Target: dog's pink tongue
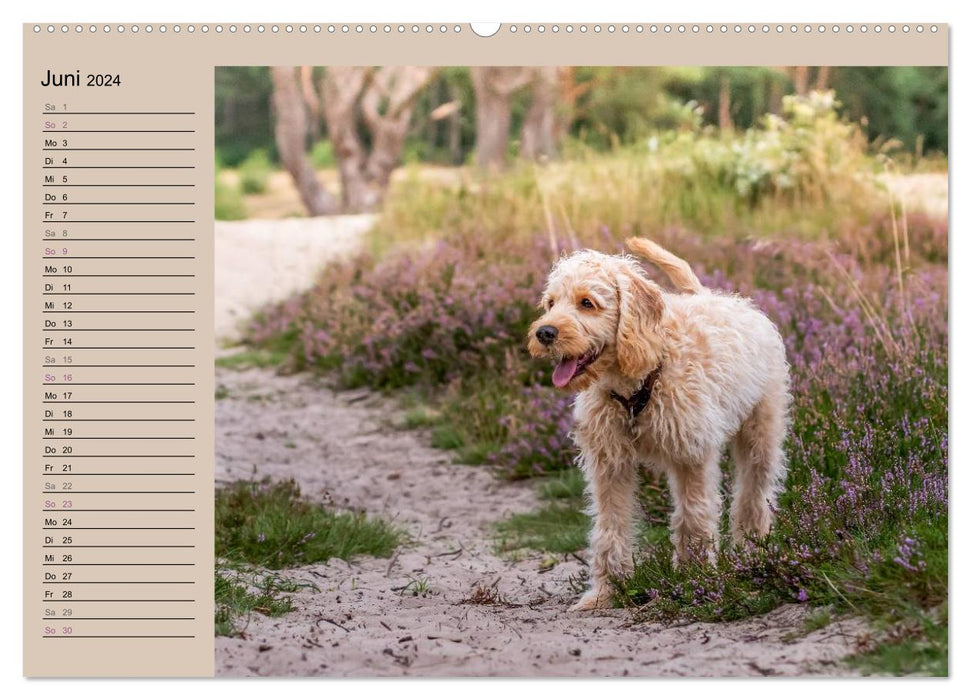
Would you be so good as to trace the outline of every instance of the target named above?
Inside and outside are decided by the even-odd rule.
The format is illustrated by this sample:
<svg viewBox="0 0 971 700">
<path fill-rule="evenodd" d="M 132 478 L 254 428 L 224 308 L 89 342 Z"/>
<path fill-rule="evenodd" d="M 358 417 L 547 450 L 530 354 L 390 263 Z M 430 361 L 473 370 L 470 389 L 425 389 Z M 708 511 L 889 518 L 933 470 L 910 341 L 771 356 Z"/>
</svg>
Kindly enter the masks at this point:
<svg viewBox="0 0 971 700">
<path fill-rule="evenodd" d="M 556 365 L 552 377 L 553 384 L 559 388 L 565 387 L 573 377 L 576 371 L 578 362 L 577 358 L 565 358 Z"/>
</svg>

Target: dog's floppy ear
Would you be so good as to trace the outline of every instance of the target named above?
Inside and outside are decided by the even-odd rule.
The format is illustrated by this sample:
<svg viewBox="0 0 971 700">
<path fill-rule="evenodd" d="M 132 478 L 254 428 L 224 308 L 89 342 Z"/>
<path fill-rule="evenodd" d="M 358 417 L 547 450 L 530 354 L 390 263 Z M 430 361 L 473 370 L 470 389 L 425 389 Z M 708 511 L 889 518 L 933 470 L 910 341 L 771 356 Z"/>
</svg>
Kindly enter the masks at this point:
<svg viewBox="0 0 971 700">
<path fill-rule="evenodd" d="M 620 273 L 617 278 L 617 285 L 619 300 L 619 315 L 616 339 L 616 350 L 620 372 L 630 378 L 640 378 L 657 367 L 661 359 L 661 349 L 658 328 L 664 309 L 664 304 L 659 289 L 640 274 L 632 270 Z"/>
</svg>

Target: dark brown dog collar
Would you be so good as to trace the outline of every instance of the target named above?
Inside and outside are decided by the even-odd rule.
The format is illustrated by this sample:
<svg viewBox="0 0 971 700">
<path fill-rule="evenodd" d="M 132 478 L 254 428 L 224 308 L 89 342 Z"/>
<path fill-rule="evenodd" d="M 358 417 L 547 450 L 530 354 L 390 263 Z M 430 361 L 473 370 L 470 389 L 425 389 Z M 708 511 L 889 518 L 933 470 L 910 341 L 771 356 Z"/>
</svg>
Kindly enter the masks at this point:
<svg viewBox="0 0 971 700">
<path fill-rule="evenodd" d="M 610 396 L 622 405 L 632 420 L 634 419 L 646 408 L 650 401 L 654 387 L 662 369 L 662 365 L 658 365 L 655 369 L 650 372 L 644 380 L 640 388 L 628 398 L 625 397 L 613 391 L 610 392 Z"/>
</svg>

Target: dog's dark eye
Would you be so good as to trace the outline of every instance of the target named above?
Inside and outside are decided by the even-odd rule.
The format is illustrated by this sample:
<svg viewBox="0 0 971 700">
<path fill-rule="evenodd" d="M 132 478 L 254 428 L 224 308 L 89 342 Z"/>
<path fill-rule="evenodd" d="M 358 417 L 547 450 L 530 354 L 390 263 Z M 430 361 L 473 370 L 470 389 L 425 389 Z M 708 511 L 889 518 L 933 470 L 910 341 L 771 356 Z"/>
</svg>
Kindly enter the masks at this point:
<svg viewBox="0 0 971 700">
<path fill-rule="evenodd" d="M 592 301 L 588 298 L 583 298 L 579 304 L 584 308 L 591 309 L 596 308 Z"/>
<path fill-rule="evenodd" d="M 553 299 L 549 299 L 547 303 L 547 307 L 548 309 L 552 309 L 554 305 L 554 301 Z"/>
</svg>

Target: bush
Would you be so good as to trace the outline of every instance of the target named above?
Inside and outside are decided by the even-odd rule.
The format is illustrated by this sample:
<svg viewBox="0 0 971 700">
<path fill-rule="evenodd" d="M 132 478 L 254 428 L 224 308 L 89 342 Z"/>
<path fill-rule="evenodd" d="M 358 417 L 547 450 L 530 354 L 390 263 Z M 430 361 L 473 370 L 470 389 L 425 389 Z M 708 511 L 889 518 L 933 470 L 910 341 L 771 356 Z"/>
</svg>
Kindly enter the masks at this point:
<svg viewBox="0 0 971 700">
<path fill-rule="evenodd" d="M 444 244 L 416 252 L 406 252 L 379 263 L 368 257 L 330 266 L 322 273 L 320 283 L 304 296 L 268 310 L 250 327 L 249 340 L 259 345 L 279 337 L 282 331 L 295 334 L 294 358 L 298 366 L 334 368 L 346 385 L 389 389 L 415 385 L 438 386 L 463 378 L 499 373 L 520 367 L 523 356 L 522 340 L 535 312 L 542 267 L 477 259 L 475 253 Z"/>
<path fill-rule="evenodd" d="M 258 149 L 251 152 L 240 165 L 238 169 L 242 192 L 246 194 L 261 194 L 267 191 L 269 179 L 273 168 L 266 150 Z"/>
<path fill-rule="evenodd" d="M 243 197 L 238 187 L 233 186 L 221 180 L 217 174 L 215 182 L 214 205 L 215 220 L 239 220 L 247 218 Z"/>
<path fill-rule="evenodd" d="M 786 99 L 784 116 L 768 116 L 760 125 L 742 133 L 726 134 L 695 124 L 676 131 L 665 131 L 604 154 L 582 146 L 570 146 L 572 159 L 541 165 L 521 163 L 508 173 L 488 177 L 473 170 L 459 172 L 451 185 L 427 178 L 407 177 L 393 182 L 374 235 L 387 248 L 399 242 L 445 238 L 454 242 L 492 238 L 492 245 L 528 244 L 540 231 L 572 243 L 604 247 L 603 226 L 621 237 L 641 233 L 653 237 L 672 225 L 709 238 L 781 234 L 810 241 L 849 233 L 868 223 L 875 213 L 885 213 L 888 199 L 875 181 L 876 162 L 867 155 L 867 144 L 857 125 L 839 120 L 831 93 Z"/>
</svg>

